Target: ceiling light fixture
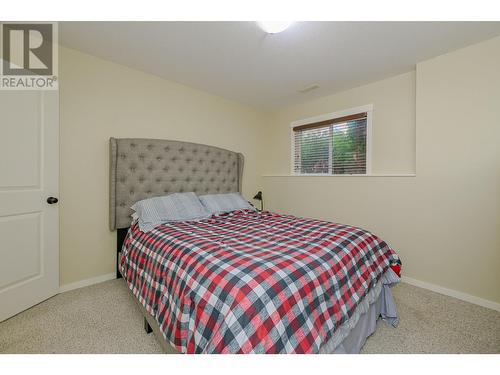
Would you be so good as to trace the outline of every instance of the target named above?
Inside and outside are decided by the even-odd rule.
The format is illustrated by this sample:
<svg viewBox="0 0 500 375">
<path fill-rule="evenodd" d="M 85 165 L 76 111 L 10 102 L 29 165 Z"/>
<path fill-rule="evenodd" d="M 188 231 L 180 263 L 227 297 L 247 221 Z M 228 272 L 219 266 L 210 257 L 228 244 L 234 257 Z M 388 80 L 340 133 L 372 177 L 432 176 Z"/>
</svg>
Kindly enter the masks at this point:
<svg viewBox="0 0 500 375">
<path fill-rule="evenodd" d="M 293 22 L 279 21 L 261 21 L 257 22 L 258 26 L 267 33 L 272 34 L 280 33 L 281 32 L 287 29 Z"/>
</svg>

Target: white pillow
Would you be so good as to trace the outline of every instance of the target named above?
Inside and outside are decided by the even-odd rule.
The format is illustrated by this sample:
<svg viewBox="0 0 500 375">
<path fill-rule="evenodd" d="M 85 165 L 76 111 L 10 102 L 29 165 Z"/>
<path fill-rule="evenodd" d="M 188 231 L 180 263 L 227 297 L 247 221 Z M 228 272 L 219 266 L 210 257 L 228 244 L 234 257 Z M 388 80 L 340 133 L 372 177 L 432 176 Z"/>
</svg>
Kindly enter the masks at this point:
<svg viewBox="0 0 500 375">
<path fill-rule="evenodd" d="M 194 192 L 188 193 L 176 193 L 165 196 L 145 199 L 134 204 L 131 209 L 135 211 L 138 217 L 139 228 L 144 232 L 148 232 L 160 224 L 168 222 L 185 221 L 194 221 L 206 219 L 211 216 L 210 212 L 206 210 Z"/>
<path fill-rule="evenodd" d="M 227 194 L 211 194 L 207 195 L 199 196 L 199 199 L 205 208 L 212 214 L 219 214 L 233 211 L 238 210 L 246 209 L 255 210 L 255 208 L 248 203 L 239 193 L 229 193 Z"/>
</svg>

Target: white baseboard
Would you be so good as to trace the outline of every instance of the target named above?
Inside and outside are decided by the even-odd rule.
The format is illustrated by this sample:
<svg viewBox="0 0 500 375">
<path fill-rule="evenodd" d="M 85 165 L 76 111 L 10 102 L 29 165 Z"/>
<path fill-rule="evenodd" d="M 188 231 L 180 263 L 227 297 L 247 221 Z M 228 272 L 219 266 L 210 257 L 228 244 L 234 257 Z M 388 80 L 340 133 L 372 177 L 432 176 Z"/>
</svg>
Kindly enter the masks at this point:
<svg viewBox="0 0 500 375">
<path fill-rule="evenodd" d="M 67 284 L 60 286 L 59 291 L 61 293 L 80 288 L 88 286 L 106 281 L 111 280 L 116 278 L 116 273 L 109 273 L 111 274 L 107 274 L 87 279 Z"/>
<path fill-rule="evenodd" d="M 500 303 L 495 302 L 461 292 L 433 284 L 425 282 L 419 280 L 404 276 L 402 276 L 402 282 L 429 290 L 435 292 L 462 300 L 471 303 L 498 311 L 500 311 Z"/>
</svg>

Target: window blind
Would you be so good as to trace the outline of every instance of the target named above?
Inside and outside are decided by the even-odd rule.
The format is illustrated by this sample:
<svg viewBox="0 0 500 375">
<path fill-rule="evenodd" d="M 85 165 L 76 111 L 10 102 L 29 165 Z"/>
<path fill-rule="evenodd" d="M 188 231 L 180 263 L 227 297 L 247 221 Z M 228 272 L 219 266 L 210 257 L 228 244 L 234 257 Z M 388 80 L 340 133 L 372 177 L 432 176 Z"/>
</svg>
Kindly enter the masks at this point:
<svg viewBox="0 0 500 375">
<path fill-rule="evenodd" d="M 319 122 L 297 126 L 293 128 L 294 150 L 294 170 L 296 174 L 366 174 L 366 142 L 367 112 Z"/>
</svg>

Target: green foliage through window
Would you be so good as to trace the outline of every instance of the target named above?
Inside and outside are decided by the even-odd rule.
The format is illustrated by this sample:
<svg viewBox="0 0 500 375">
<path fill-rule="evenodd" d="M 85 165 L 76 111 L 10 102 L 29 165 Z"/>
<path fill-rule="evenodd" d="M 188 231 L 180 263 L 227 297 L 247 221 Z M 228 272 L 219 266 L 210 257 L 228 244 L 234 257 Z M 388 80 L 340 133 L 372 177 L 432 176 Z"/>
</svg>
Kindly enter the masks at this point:
<svg viewBox="0 0 500 375">
<path fill-rule="evenodd" d="M 366 174 L 366 118 L 350 121 L 341 123 L 337 123 L 319 128 L 306 129 L 295 132 L 295 172 L 303 174 Z"/>
</svg>

